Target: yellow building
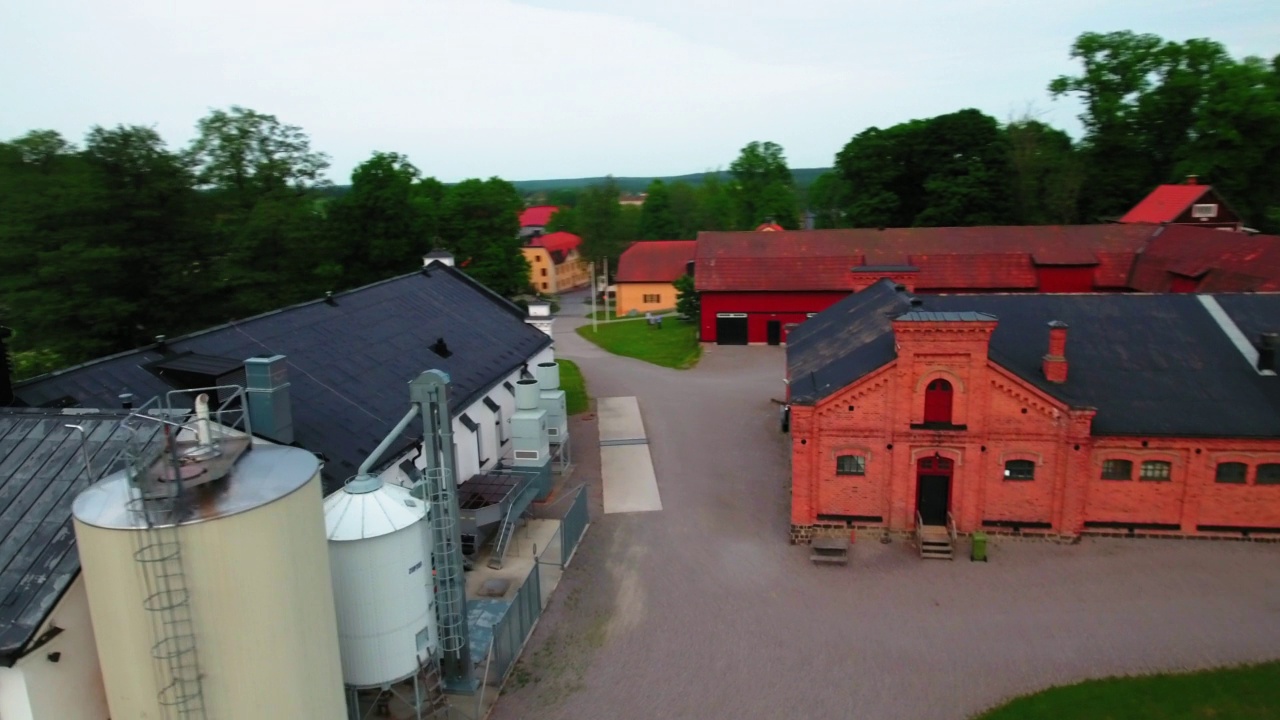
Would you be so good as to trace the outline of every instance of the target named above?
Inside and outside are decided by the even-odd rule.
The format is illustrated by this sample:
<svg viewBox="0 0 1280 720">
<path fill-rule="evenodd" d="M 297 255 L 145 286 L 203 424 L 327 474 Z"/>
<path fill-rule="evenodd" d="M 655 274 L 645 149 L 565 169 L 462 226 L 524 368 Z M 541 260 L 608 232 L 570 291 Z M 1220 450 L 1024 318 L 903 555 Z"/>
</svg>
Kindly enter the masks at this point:
<svg viewBox="0 0 1280 720">
<path fill-rule="evenodd" d="M 620 256 L 616 277 L 617 297 L 616 304 L 617 316 L 623 316 L 633 311 L 641 313 L 675 309 L 677 292 L 673 284 L 676 279 L 688 272 L 695 255 L 696 240 L 672 240 L 668 241 L 643 241 L 634 243 Z"/>
<path fill-rule="evenodd" d="M 581 237 L 567 232 L 555 232 L 532 238 L 522 251 L 530 266 L 530 283 L 535 290 L 541 293 L 556 294 L 587 285 L 590 281 L 588 266 L 579 253 Z"/>
</svg>

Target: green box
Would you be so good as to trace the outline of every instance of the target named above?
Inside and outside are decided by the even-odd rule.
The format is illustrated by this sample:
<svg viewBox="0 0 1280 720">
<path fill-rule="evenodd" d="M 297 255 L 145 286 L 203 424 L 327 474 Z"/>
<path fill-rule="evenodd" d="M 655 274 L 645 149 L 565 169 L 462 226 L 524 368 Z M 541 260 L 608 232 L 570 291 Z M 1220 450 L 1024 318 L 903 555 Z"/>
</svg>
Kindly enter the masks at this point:
<svg viewBox="0 0 1280 720">
<path fill-rule="evenodd" d="M 978 561 L 987 562 L 987 535 L 983 532 L 974 532 L 971 538 L 971 561 Z"/>
</svg>

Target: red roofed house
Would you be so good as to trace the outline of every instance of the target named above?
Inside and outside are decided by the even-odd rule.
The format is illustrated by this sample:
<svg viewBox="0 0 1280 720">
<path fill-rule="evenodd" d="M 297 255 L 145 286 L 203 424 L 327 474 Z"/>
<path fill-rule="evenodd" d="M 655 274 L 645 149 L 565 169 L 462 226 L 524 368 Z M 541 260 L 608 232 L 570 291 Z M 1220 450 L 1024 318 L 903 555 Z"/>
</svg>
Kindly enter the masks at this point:
<svg viewBox="0 0 1280 720">
<path fill-rule="evenodd" d="M 847 296 L 885 277 L 921 295 L 994 292 L 1033 293 L 1152 292 L 1246 292 L 1280 290 L 1280 236 L 1224 232 L 1212 225 L 1123 223 L 1076 226 L 1023 226 L 699 233 L 696 256 L 696 287 L 701 297 L 700 340 L 722 344 L 783 344 L 790 329 Z"/>
<path fill-rule="evenodd" d="M 522 239 L 539 235 L 543 233 L 551 218 L 560 208 L 553 205 L 529 207 L 522 211 L 519 218 L 521 228 L 518 236 Z"/>
<path fill-rule="evenodd" d="M 1120 219 L 1122 223 L 1179 224 L 1189 224 L 1221 229 L 1243 230 L 1242 220 L 1221 198 L 1211 186 L 1199 184 L 1196 176 L 1190 175 L 1183 184 L 1159 186 Z"/>
<path fill-rule="evenodd" d="M 534 236 L 521 251 L 530 265 L 530 283 L 535 290 L 542 293 L 555 294 L 586 285 L 590 280 L 587 264 L 579 254 L 580 237 L 569 232 L 555 232 L 550 234 Z"/>
<path fill-rule="evenodd" d="M 620 257 L 616 276 L 617 298 L 617 315 L 622 316 L 633 311 L 645 312 L 674 309 L 676 303 L 676 290 L 673 284 L 676 279 L 688 272 L 695 255 L 697 242 L 690 240 L 670 240 L 666 241 L 645 241 L 633 243 Z"/>
</svg>

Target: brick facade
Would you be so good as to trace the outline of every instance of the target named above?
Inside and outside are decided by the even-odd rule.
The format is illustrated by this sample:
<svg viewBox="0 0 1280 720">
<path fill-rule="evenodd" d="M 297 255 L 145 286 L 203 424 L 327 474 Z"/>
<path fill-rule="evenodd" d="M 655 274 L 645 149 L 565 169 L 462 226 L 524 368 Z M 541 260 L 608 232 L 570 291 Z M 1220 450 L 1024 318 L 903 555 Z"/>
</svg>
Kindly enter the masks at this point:
<svg viewBox="0 0 1280 720">
<path fill-rule="evenodd" d="M 1136 532 L 1177 535 L 1280 536 L 1280 484 L 1257 484 L 1258 465 L 1280 463 L 1280 439 L 1093 436 L 1094 409 L 1071 407 L 1003 368 L 988 357 L 989 341 L 997 320 L 892 322 L 897 359 L 812 405 L 791 405 L 792 477 L 791 542 L 807 542 L 820 526 L 870 526 L 905 532 L 915 528 L 920 461 L 935 458 L 952 461 L 947 507 L 959 531 L 1032 532 L 1071 539 L 1085 532 Z M 925 390 L 936 379 L 945 379 L 952 388 L 951 424 L 924 423 Z M 1028 340 L 1046 348 L 1045 373 L 1068 377 L 1065 326 Z M 1248 473 L 1244 483 L 1216 482 L 1217 465 L 1228 462 L 1245 463 Z M 1103 479 L 1103 463 L 1110 460 L 1131 462 L 1131 479 Z M 1007 462 L 1027 461 L 1033 469 L 1031 479 L 1005 478 Z M 861 473 L 837 472 L 837 457 L 848 455 L 864 458 L 850 466 Z M 1140 478 L 1145 461 L 1157 476 L 1168 462 L 1168 478 Z"/>
</svg>

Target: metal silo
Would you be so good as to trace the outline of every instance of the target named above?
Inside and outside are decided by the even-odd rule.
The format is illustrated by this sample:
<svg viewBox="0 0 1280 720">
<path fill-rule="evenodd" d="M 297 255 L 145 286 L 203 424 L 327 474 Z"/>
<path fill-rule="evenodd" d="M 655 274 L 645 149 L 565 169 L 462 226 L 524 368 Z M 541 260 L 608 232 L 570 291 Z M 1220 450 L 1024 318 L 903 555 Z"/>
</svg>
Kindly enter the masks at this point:
<svg viewBox="0 0 1280 720">
<path fill-rule="evenodd" d="M 325 499 L 325 513 L 344 682 L 350 690 L 383 689 L 409 679 L 424 693 L 427 679 L 436 673 L 432 661 L 439 647 L 432 582 L 431 536 L 426 516 L 426 503 L 401 486 L 383 484 L 376 476 L 364 476 L 347 483 L 344 488 Z M 432 685 L 438 685 L 438 679 L 431 677 Z"/>
<path fill-rule="evenodd" d="M 143 410 L 130 417 L 131 423 L 161 422 L 167 439 L 161 456 L 135 456 L 129 469 L 85 490 L 73 503 L 74 525 L 111 715 L 122 720 L 235 718 L 239 720 L 294 718 L 341 720 L 346 715 L 320 485 L 319 462 L 309 451 L 272 445 L 251 446 L 246 436 L 224 432 L 204 414 L 190 426 L 182 426 Z"/>
</svg>

